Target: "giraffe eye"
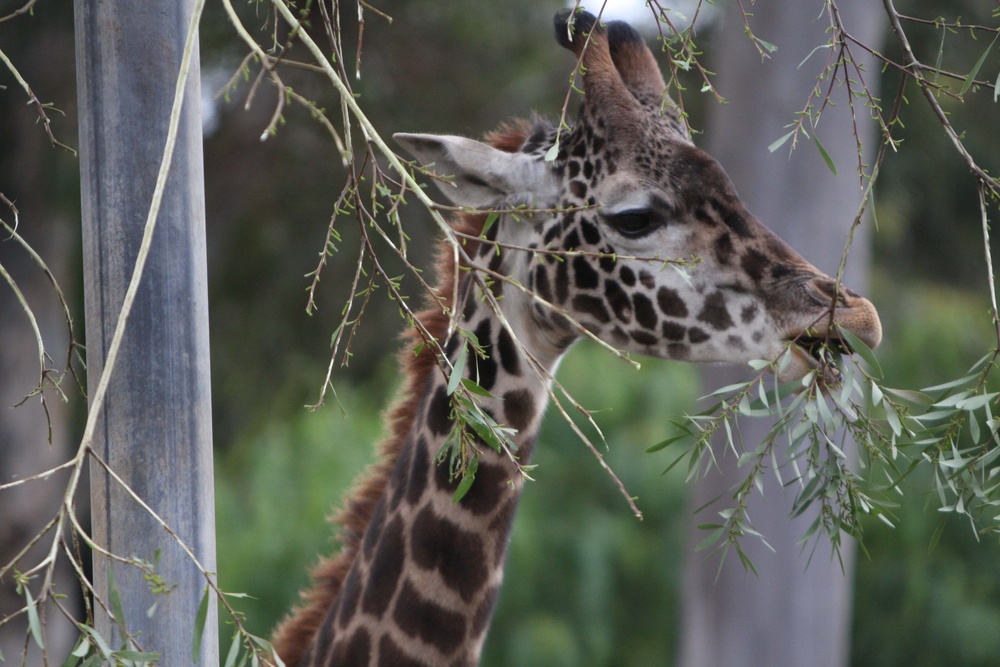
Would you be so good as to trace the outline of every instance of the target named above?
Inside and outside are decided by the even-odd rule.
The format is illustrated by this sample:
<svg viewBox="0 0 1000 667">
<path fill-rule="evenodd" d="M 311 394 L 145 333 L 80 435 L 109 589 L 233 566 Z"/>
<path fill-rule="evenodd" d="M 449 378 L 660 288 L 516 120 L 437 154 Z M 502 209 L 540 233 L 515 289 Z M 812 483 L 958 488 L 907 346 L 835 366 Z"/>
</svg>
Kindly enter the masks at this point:
<svg viewBox="0 0 1000 667">
<path fill-rule="evenodd" d="M 610 226 L 614 228 L 620 234 L 628 238 L 638 238 L 650 232 L 656 225 L 652 209 L 634 209 L 606 216 L 606 220 Z"/>
</svg>

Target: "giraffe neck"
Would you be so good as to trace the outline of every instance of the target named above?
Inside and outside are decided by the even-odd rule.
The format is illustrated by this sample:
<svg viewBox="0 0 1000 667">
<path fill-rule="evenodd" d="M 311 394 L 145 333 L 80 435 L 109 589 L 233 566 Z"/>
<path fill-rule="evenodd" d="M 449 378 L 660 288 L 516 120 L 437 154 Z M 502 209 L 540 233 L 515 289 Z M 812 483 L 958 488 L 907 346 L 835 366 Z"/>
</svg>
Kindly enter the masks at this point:
<svg viewBox="0 0 1000 667">
<path fill-rule="evenodd" d="M 451 474 L 448 443 L 458 425 L 454 412 L 457 393 L 448 393 L 448 379 L 443 372 L 429 372 L 386 484 L 377 500 L 340 590 L 317 630 L 301 665 L 434 666 L 439 665 L 476 666 L 499 591 L 512 523 L 523 483 L 517 466 L 527 464 L 549 394 L 544 372 L 553 372 L 566 346 L 549 344 L 530 316 L 524 297 L 510 287 L 492 286 L 504 317 L 497 316 L 467 275 L 458 291 L 466 303 L 457 327 L 472 333 L 481 353 L 477 353 L 468 335 L 456 330 L 443 348 L 450 359 L 457 359 L 462 345 L 467 346 L 464 375 L 491 395 L 477 398 L 479 408 L 498 423 L 515 430 L 512 451 L 497 452 L 477 437 L 470 451 L 478 457 L 474 483 L 459 502 L 453 500 L 460 480 Z M 521 272 L 516 259 L 501 261 L 478 248 L 474 262 L 492 263 L 492 270 L 515 276 Z M 516 341 L 527 344 L 528 353 Z"/>
</svg>

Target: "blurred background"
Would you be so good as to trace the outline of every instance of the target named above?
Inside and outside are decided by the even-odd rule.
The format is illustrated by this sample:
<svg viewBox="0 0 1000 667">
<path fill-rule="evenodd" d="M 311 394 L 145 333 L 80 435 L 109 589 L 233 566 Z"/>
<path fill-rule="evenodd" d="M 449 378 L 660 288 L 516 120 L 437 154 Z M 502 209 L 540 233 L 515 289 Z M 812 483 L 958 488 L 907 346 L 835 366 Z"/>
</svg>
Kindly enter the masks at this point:
<svg viewBox="0 0 1000 667">
<path fill-rule="evenodd" d="M 226 99 L 216 96 L 245 55 L 220 8 L 210 3 L 201 33 L 216 464 L 219 576 L 223 588 L 252 595 L 238 602 L 252 632 L 265 635 L 296 598 L 317 555 L 337 548 L 324 518 L 369 461 L 382 431 L 381 416 L 399 382 L 393 353 L 402 322 L 390 301 L 375 298 L 352 348 L 351 362 L 333 375 L 336 398 L 316 413 L 303 408 L 317 399 L 329 359 L 329 345 L 354 267 L 356 232 L 344 223 L 339 252 L 324 271 L 316 314 L 305 314 L 306 293 L 344 177 L 339 160 L 321 128 L 303 108 L 289 107 L 275 137 L 258 141 L 274 109 L 274 90 L 262 85 L 250 110 L 243 109 L 249 83 Z M 537 451 L 537 483 L 528 485 L 517 521 L 503 591 L 482 664 L 490 666 L 671 665 L 678 657 L 684 563 L 694 550 L 691 527 L 708 519 L 691 514 L 682 473 L 660 474 L 672 457 L 642 450 L 672 434 L 669 418 L 693 409 L 704 389 L 696 368 L 647 359 L 638 373 L 589 344 L 580 344 L 561 366 L 560 379 L 582 404 L 594 410 L 609 443 L 608 461 L 646 512 L 644 522 L 634 520 L 611 482 L 557 414 L 548 416 Z M 913 86 L 903 111 L 902 149 L 887 158 L 876 194 L 877 230 L 871 236 L 869 293 L 879 310 L 886 335 L 879 356 L 889 386 L 917 388 L 956 378 L 993 346 L 978 200 L 973 180 Z M 479 136 L 507 119 L 535 113 L 557 117 L 573 63 L 552 38 L 551 18 L 559 2 L 500 0 L 388 0 L 377 5 L 393 22 L 366 10 L 360 80 L 352 83 L 367 114 L 385 136 L 399 130 Z M 916 474 L 904 486 L 895 530 L 875 522 L 865 530 L 865 550 L 855 564 L 849 662 L 855 665 L 995 665 L 1000 654 L 1000 553 L 994 537 L 979 542 L 968 524 L 938 514 L 929 478 Z M 0 67 L 0 189 L 19 209 L 20 232 L 50 264 L 73 305 L 82 328 L 78 163 L 73 155 L 51 147 L 11 73 Z M 77 395 L 56 414 L 55 444 L 46 446 L 36 404 L 10 409 L 34 385 L 32 333 L 9 289 L 0 285 L 0 475 L 31 474 L 64 459 L 82 424 L 84 401 Z M 32 14 L 0 26 L 0 46 L 44 102 L 51 102 L 52 131 L 66 144 L 76 146 L 73 16 L 62 3 L 39 2 Z M 984 169 L 999 174 L 998 107 L 987 90 L 960 104 L 943 97 L 940 101 Z M 61 355 L 66 339 L 54 298 L 25 254 L 3 238 L 0 261 L 26 293 L 42 322 L 50 350 Z M 0 499 L 0 561 L 58 501 L 58 479 Z M 967 33 L 911 25 L 910 37 L 920 58 L 961 74 L 969 71 L 989 44 Z M 972 0 L 914 0 L 899 8 L 912 15 L 995 26 L 995 4 Z M 726 22 L 739 18 L 721 1 L 699 25 L 698 42 L 710 71 Z M 692 78 L 684 99 L 701 146 L 710 135 L 713 99 Z M 425 264 L 436 233 L 422 211 L 407 210 L 411 259 Z M 337 108 L 333 91 L 316 76 L 292 73 L 286 81 L 330 111 Z M 346 53 L 355 53 L 357 5 L 342 7 Z M 887 109 L 897 86 L 896 72 L 874 67 Z M 241 8 L 248 27 L 264 26 L 268 12 L 251 4 Z M 753 30 L 782 49 L 780 27 L 759 23 Z M 993 80 L 1000 64 L 1000 49 L 992 50 L 979 77 Z M 627 15 L 643 17 L 651 43 L 655 34 L 649 11 L 636 0 Z M 779 123 L 792 123 L 805 98 L 785 107 Z M 894 41 L 885 38 L 886 55 L 901 60 Z M 24 4 L 0 0 L 0 16 Z M 0 596 L 1 612 L 17 602 Z M 759 58 L 747 41 L 745 58 Z"/>
</svg>

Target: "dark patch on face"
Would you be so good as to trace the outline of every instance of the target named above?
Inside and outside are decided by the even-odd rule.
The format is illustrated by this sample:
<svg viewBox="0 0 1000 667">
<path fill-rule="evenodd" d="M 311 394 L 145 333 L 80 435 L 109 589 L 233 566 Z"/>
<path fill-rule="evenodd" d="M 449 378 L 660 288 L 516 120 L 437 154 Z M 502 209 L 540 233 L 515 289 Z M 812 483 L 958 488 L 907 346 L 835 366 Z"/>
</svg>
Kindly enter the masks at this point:
<svg viewBox="0 0 1000 667">
<path fill-rule="evenodd" d="M 586 257 L 578 256 L 573 259 L 573 267 L 575 282 L 578 289 L 596 289 L 599 285 L 599 275 L 589 260 Z"/>
<path fill-rule="evenodd" d="M 657 344 L 659 342 L 658 338 L 654 335 L 645 331 L 638 330 L 634 330 L 629 332 L 633 340 L 642 345 L 652 346 Z"/>
<path fill-rule="evenodd" d="M 607 302 L 611 307 L 617 318 L 623 322 L 630 323 L 633 315 L 631 301 L 628 294 L 614 281 L 609 280 L 605 282 L 605 297 Z"/>
<path fill-rule="evenodd" d="M 655 288 L 656 284 L 655 277 L 650 273 L 644 270 L 641 270 L 639 276 L 639 280 L 642 285 L 647 288 L 651 290 Z"/>
<path fill-rule="evenodd" d="M 771 262 L 768 258 L 756 249 L 749 249 L 743 256 L 741 260 L 741 268 L 756 282 L 760 282 Z"/>
<path fill-rule="evenodd" d="M 715 259 L 722 265 L 728 265 L 731 261 L 735 251 L 730 232 L 725 232 L 716 238 L 714 245 Z"/>
<path fill-rule="evenodd" d="M 506 392 L 503 396 L 504 406 L 504 411 L 507 423 L 511 426 L 521 431 L 527 428 L 530 424 L 535 415 L 536 409 L 531 393 L 525 389 L 518 389 Z"/>
<path fill-rule="evenodd" d="M 576 178 L 580 172 L 580 165 L 578 161 L 573 161 L 568 163 L 568 178 L 572 179 Z"/>
<path fill-rule="evenodd" d="M 605 247 L 607 248 L 602 248 L 600 252 L 603 253 L 599 260 L 599 265 L 602 271 L 603 271 L 607 274 L 611 274 L 614 270 L 617 261 L 613 254 L 614 253 L 613 249 Z"/>
<path fill-rule="evenodd" d="M 749 238 L 753 236 L 748 223 L 740 211 L 729 205 L 713 198 L 712 203 L 718 212 L 725 225 L 738 235 L 745 238 Z"/>
<path fill-rule="evenodd" d="M 482 388 L 488 391 L 494 386 L 498 373 L 498 365 L 493 351 L 491 327 L 490 319 L 485 319 L 473 331 L 486 356 L 482 358 L 477 355 L 470 341 L 468 352 L 468 359 L 474 363 L 477 371 L 478 383 Z"/>
<path fill-rule="evenodd" d="M 636 321 L 642 326 L 647 329 L 655 329 L 658 322 L 658 317 L 652 302 L 645 294 L 639 293 L 635 293 L 633 297 L 634 310 Z"/>
<path fill-rule="evenodd" d="M 502 326 L 498 337 L 497 351 L 499 355 L 501 364 L 505 372 L 510 375 L 516 376 L 520 376 L 521 372 L 519 354 L 516 346 L 512 338 L 506 328 Z"/>
<path fill-rule="evenodd" d="M 499 591 L 499 587 L 493 586 L 484 592 L 482 599 L 476 610 L 472 620 L 472 625 L 470 629 L 470 637 L 478 637 L 486 630 L 492 617 L 498 596 Z"/>
<path fill-rule="evenodd" d="M 475 533 L 463 529 L 447 519 L 436 515 L 429 506 L 425 506 L 414 519 L 411 535 L 412 555 L 413 561 L 424 570 L 437 570 L 447 586 L 461 595 L 462 599 L 469 602 L 486 581 L 489 573 L 486 565 L 482 539 Z"/>
<path fill-rule="evenodd" d="M 612 329 L 611 334 L 617 343 L 622 344 L 628 340 L 628 336 L 626 332 L 620 326 L 616 326 Z"/>
<path fill-rule="evenodd" d="M 702 329 L 698 327 L 690 327 L 687 331 L 689 340 L 693 344 L 697 344 L 709 340 L 710 335 Z"/>
<path fill-rule="evenodd" d="M 576 229 L 572 229 L 564 238 L 562 245 L 564 250 L 575 250 L 581 244 L 579 235 Z"/>
<path fill-rule="evenodd" d="M 453 653 L 465 640 L 467 629 L 466 621 L 462 615 L 444 608 L 434 602 L 423 597 L 408 579 L 404 582 L 395 606 L 394 618 L 399 629 L 406 634 L 419 639 L 436 648 L 446 655 Z M 385 664 L 397 665 L 397 662 L 383 660 Z"/>
<path fill-rule="evenodd" d="M 593 178 L 594 170 L 593 164 L 590 160 L 586 160 L 583 164 L 583 175 L 585 179 L 589 180 Z"/>
<path fill-rule="evenodd" d="M 622 281 L 625 285 L 630 287 L 634 286 L 636 282 L 636 278 L 634 272 L 627 266 L 622 266 L 619 271 L 619 275 Z"/>
<path fill-rule="evenodd" d="M 741 320 L 744 324 L 748 324 L 756 318 L 758 312 L 758 308 L 757 304 L 748 304 L 741 309 Z"/>
<path fill-rule="evenodd" d="M 497 273 L 501 273 L 501 271 L 503 260 L 503 256 L 501 252 L 497 252 L 494 248 L 487 249 L 493 254 L 488 264 L 488 270 Z M 498 284 L 502 287 L 502 283 Z"/>
<path fill-rule="evenodd" d="M 415 505 L 424 494 L 427 484 L 431 456 L 425 439 L 421 435 L 411 453 L 412 463 L 406 489 L 406 500 L 411 505 Z"/>
<path fill-rule="evenodd" d="M 688 313 L 687 306 L 676 290 L 662 286 L 657 292 L 657 300 L 660 310 L 666 315 L 670 317 L 682 318 L 687 317 Z"/>
<path fill-rule="evenodd" d="M 763 331 L 757 331 L 752 335 L 752 339 L 754 343 L 760 343 L 764 336 L 764 335 Z"/>
<path fill-rule="evenodd" d="M 386 500 L 384 496 L 377 504 L 370 520 L 368 526 L 365 530 L 362 548 L 366 559 L 371 559 L 373 550 L 378 540 L 379 535 L 382 530 L 386 515 Z"/>
<path fill-rule="evenodd" d="M 688 358 L 690 355 L 690 349 L 688 345 L 683 343 L 670 343 L 667 347 L 668 356 L 673 359 L 683 360 Z"/>
<path fill-rule="evenodd" d="M 421 661 L 413 658 L 404 652 L 391 638 L 389 634 L 383 634 L 379 644 L 379 663 L 386 665 L 391 665 L 394 667 L 432 667 Z"/>
<path fill-rule="evenodd" d="M 670 321 L 664 321 L 662 325 L 662 334 L 663 338 L 673 341 L 678 341 L 683 339 L 687 330 L 686 326 Z"/>
<path fill-rule="evenodd" d="M 708 296 L 701 311 L 697 316 L 698 320 L 710 325 L 717 331 L 721 331 L 733 327 L 734 323 L 727 309 L 726 304 L 725 296 L 722 292 L 717 290 Z"/>
<path fill-rule="evenodd" d="M 367 630 L 362 627 L 358 627 L 352 634 L 349 641 L 340 644 L 334 652 L 332 656 L 332 664 L 341 665 L 366 665 L 370 662 L 371 644 L 371 639 Z"/>
<path fill-rule="evenodd" d="M 436 435 L 442 436 L 447 434 L 452 429 L 451 410 L 451 401 L 446 391 L 446 387 L 442 385 L 438 387 L 429 405 L 427 413 L 427 424 L 431 431 Z"/>
<path fill-rule="evenodd" d="M 552 299 L 551 289 L 549 283 L 547 270 L 541 265 L 537 265 L 533 273 L 534 281 L 532 288 L 541 298 L 551 303 Z"/>
<path fill-rule="evenodd" d="M 588 221 L 582 220 L 580 225 L 580 229 L 584 239 L 589 245 L 597 245 L 601 240 L 601 236 L 598 226 Z"/>
<path fill-rule="evenodd" d="M 580 312 L 591 316 L 601 323 L 605 323 L 609 322 L 611 318 L 601 299 L 590 295 L 582 294 L 574 297 L 572 304 L 574 309 Z"/>
<path fill-rule="evenodd" d="M 770 273 L 773 280 L 780 280 L 791 275 L 794 271 L 790 266 L 782 264 L 776 264 L 771 269 Z"/>
<path fill-rule="evenodd" d="M 403 562 L 406 557 L 406 547 L 403 537 L 403 526 L 401 518 L 397 517 L 387 525 L 380 538 L 371 564 L 362 598 L 362 610 L 380 619 L 388 608 L 403 570 Z"/>
<path fill-rule="evenodd" d="M 727 344 L 732 347 L 738 350 L 742 351 L 746 349 L 745 341 L 739 336 L 735 335 L 731 335 L 727 337 Z"/>
<path fill-rule="evenodd" d="M 556 269 L 555 290 L 556 299 L 559 304 L 564 303 L 568 297 L 569 285 L 569 280 L 567 262 L 563 261 L 558 264 Z"/>
<path fill-rule="evenodd" d="M 585 183 L 579 180 L 574 180 L 570 182 L 569 189 L 571 194 L 578 199 L 584 199 L 587 194 L 587 187 Z"/>
<path fill-rule="evenodd" d="M 559 225 L 553 224 L 546 232 L 543 238 L 544 245 L 547 246 L 553 242 L 561 234 L 561 230 Z"/>
</svg>

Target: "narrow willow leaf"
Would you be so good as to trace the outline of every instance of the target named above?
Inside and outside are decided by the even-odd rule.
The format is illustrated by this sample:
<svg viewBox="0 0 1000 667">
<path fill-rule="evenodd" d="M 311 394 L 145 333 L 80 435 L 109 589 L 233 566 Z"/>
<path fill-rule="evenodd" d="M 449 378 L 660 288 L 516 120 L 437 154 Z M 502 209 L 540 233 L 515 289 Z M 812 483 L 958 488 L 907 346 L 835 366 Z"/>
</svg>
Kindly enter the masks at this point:
<svg viewBox="0 0 1000 667">
<path fill-rule="evenodd" d="M 119 593 L 116 586 L 112 564 L 108 560 L 107 569 L 107 579 L 109 591 L 109 595 L 112 611 L 115 617 L 115 622 L 120 632 L 122 641 L 126 640 L 128 636 L 125 624 L 125 614 Z"/>
<path fill-rule="evenodd" d="M 994 39 L 987 47 L 968 75 L 960 90 L 959 95 L 962 96 L 970 89 L 981 67 L 985 61 L 996 41 L 997 37 L 995 35 Z M 994 94 L 994 98 L 996 98 L 996 91 Z"/>
<path fill-rule="evenodd" d="M 159 653 L 155 652 L 147 652 L 125 649 L 112 652 L 112 657 L 121 660 L 126 660 L 136 662 L 143 662 L 147 663 L 159 661 L 161 657 Z"/>
<path fill-rule="evenodd" d="M 85 636 L 81 636 L 76 646 L 70 654 L 79 658 L 85 657 L 90 650 L 91 644 L 89 640 Z"/>
<path fill-rule="evenodd" d="M 197 663 L 199 660 L 202 640 L 208 613 L 210 588 L 207 584 L 195 618 L 194 634 L 192 642 L 192 648 L 193 662 Z"/>
<path fill-rule="evenodd" d="M 883 377 L 883 372 L 871 348 L 862 341 L 854 334 L 842 327 L 838 326 L 837 332 L 843 339 L 854 353 L 861 357 L 869 366 L 872 372 L 879 378 Z"/>
<path fill-rule="evenodd" d="M 452 500 L 452 504 L 457 504 L 470 490 L 475 479 L 475 475 L 478 468 L 478 457 L 473 456 L 467 466 L 461 481 L 455 491 Z"/>
<path fill-rule="evenodd" d="M 492 398 L 493 395 L 473 380 L 469 378 L 461 378 L 462 385 L 469 391 L 474 394 L 488 398 Z"/>
<path fill-rule="evenodd" d="M 945 383 L 922 389 L 921 391 L 927 393 L 941 391 L 945 391 L 969 385 L 978 382 L 980 376 L 976 373 L 973 373 L 964 377 Z"/>
<path fill-rule="evenodd" d="M 45 649 L 44 638 L 38 613 L 36 603 L 33 598 L 30 591 L 29 587 L 26 583 L 23 588 L 26 599 L 26 606 L 28 617 L 30 633 L 35 642 L 40 649 Z"/>
<path fill-rule="evenodd" d="M 699 552 L 710 546 L 714 543 L 717 542 L 724 532 L 725 528 L 723 525 L 714 530 L 696 546 L 695 551 Z M 704 526 L 699 526 L 700 528 Z"/>
<path fill-rule="evenodd" d="M 106 640 L 93 628 L 85 624 L 82 629 L 89 634 L 100 653 L 106 660 L 111 661 L 111 654 L 112 652 Z"/>
<path fill-rule="evenodd" d="M 558 156 L 560 148 L 558 139 L 545 153 L 544 160 L 548 162 L 551 162 L 556 160 Z"/>
<path fill-rule="evenodd" d="M 821 143 L 816 133 L 814 132 L 812 137 L 815 144 L 826 164 L 835 177 L 838 173 L 835 164 L 831 157 Z"/>
<path fill-rule="evenodd" d="M 672 436 L 666 439 L 649 447 L 644 450 L 647 453 L 652 453 L 663 449 L 677 442 L 691 437 L 690 432 Z"/>
<path fill-rule="evenodd" d="M 773 142 L 768 146 L 768 151 L 773 153 L 777 150 L 789 140 L 796 132 L 793 130 L 782 136 Z"/>
<path fill-rule="evenodd" d="M 457 388 L 463 376 L 466 363 L 468 349 L 466 345 L 461 345 L 458 355 L 453 365 L 453 369 L 447 387 L 447 393 L 449 396 L 453 394 Z"/>
<path fill-rule="evenodd" d="M 236 660 L 239 656 L 241 644 L 240 643 L 240 635 L 237 631 L 233 636 L 233 640 L 230 646 L 224 665 L 224 667 L 234 667 Z"/>
<path fill-rule="evenodd" d="M 769 53 L 774 53 L 777 49 L 776 45 L 766 41 L 756 36 L 753 36 L 754 40 Z"/>
</svg>

